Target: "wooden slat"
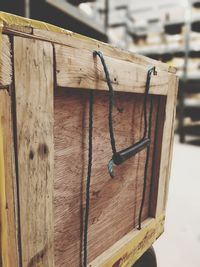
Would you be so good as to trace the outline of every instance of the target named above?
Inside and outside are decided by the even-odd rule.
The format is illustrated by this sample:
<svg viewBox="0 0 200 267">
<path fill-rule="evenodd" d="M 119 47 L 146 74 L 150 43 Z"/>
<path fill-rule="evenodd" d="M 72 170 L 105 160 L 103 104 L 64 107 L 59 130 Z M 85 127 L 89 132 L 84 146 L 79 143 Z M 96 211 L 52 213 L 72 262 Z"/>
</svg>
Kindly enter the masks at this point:
<svg viewBox="0 0 200 267">
<path fill-rule="evenodd" d="M 55 45 L 56 67 L 56 71 L 57 85 L 61 87 L 82 88 L 89 89 L 104 90 L 108 90 L 102 65 L 99 58 L 93 56 L 93 51 L 89 52 L 82 49 L 79 49 L 57 45 Z M 109 70 L 114 87 L 116 91 L 144 93 L 146 80 L 147 76 L 148 66 L 145 68 L 137 64 L 115 59 L 105 56 L 105 60 Z M 152 77 L 151 84 L 150 93 L 157 94 L 166 95 L 168 88 L 168 77 L 164 71 L 158 71 L 156 75 Z"/>
<path fill-rule="evenodd" d="M 0 237 L 1 241 L 0 250 L 3 253 L 0 253 L 0 266 L 9 267 L 18 267 L 18 250 L 16 236 L 17 238 L 15 201 L 16 183 L 14 161 L 13 157 L 14 153 L 12 133 L 11 106 L 11 99 L 7 90 L 5 89 L 0 89 L 0 140 L 1 138 L 0 147 L 0 159 L 0 199 Z"/>
<path fill-rule="evenodd" d="M 109 44 L 103 43 L 93 39 L 74 33 L 69 31 L 64 34 L 65 33 L 59 33 L 51 31 L 46 31 L 41 29 L 35 28 L 34 27 L 33 32 L 34 36 L 48 40 L 55 43 L 60 43 L 60 44 L 75 48 L 82 49 L 92 52 L 94 50 L 98 50 L 102 51 L 105 55 L 113 58 L 135 63 L 142 66 L 153 65 L 157 66 L 158 70 L 174 73 L 176 73 L 176 69 L 173 67 L 158 61 L 148 58 L 147 57 L 130 52 L 113 46 Z"/>
<path fill-rule="evenodd" d="M 54 169 L 53 126 L 53 50 L 51 44 L 34 40 L 14 37 L 14 60 L 15 68 L 14 72 L 15 78 L 16 104 L 17 128 L 18 164 L 18 172 L 19 179 L 18 183 L 20 210 L 20 221 L 22 256 L 22 267 L 45 266 L 54 266 L 54 251 L 53 247 L 54 243 L 53 214 L 53 173 Z"/>
<path fill-rule="evenodd" d="M 83 48 L 90 51 L 97 50 L 101 50 L 105 55 L 127 61 L 134 62 L 137 64 L 140 64 L 144 66 L 149 65 L 155 65 L 161 70 L 173 73 L 177 70 L 173 67 L 158 61 L 153 60 L 140 55 L 135 54 L 121 49 L 113 46 L 109 44 L 103 43 L 98 41 L 63 29 L 46 23 L 28 19 L 13 15 L 4 13 L 5 12 L 0 12 L 0 20 L 3 25 L 6 25 L 6 29 L 11 28 L 11 30 L 16 27 L 20 28 L 20 33 L 24 32 L 24 33 L 28 32 L 26 28 L 33 28 L 33 33 L 35 37 L 38 37 L 44 40 L 45 39 L 51 42 L 57 43 L 78 48 Z M 23 26 L 26 29 L 22 30 Z"/>
<path fill-rule="evenodd" d="M 89 265 L 89 267 L 113 267 L 118 266 L 123 267 L 132 266 L 144 253 L 155 241 L 164 231 L 164 217 L 162 214 L 159 218 L 155 219 L 148 218 L 142 225 L 142 231 L 134 230 L 129 233 L 120 240 L 114 244 L 111 248 L 106 251 L 92 262 Z"/>
<path fill-rule="evenodd" d="M 163 209 L 165 212 L 167 203 L 169 189 L 169 185 L 171 172 L 172 159 L 173 151 L 174 137 L 175 127 L 176 113 L 177 99 L 179 84 L 179 79 L 177 76 L 173 76 L 172 80 L 171 81 L 171 88 L 173 88 L 174 90 L 171 89 L 171 94 L 173 95 L 172 100 L 173 101 L 174 101 L 172 117 L 171 120 L 172 120 L 171 129 L 171 134 L 169 151 L 168 166 L 165 183 L 165 188 L 163 200 Z"/>
<path fill-rule="evenodd" d="M 163 132 L 164 122 L 166 107 L 166 101 L 167 97 L 163 96 L 160 96 L 157 113 L 156 125 L 155 129 L 155 133 L 156 147 L 154 147 L 154 154 L 153 156 L 154 166 L 152 170 L 152 176 L 150 198 L 150 216 L 153 217 L 155 216 L 157 204 L 158 189 L 159 183 L 161 155 L 162 146 L 163 138 Z"/>
<path fill-rule="evenodd" d="M 11 56 L 11 45 L 8 36 L 4 35 L 1 35 L 1 32 L 0 34 L 0 86 L 7 86 L 11 84 L 12 80 L 12 73 Z"/>
<path fill-rule="evenodd" d="M 156 204 L 156 209 L 155 216 L 157 217 L 164 212 L 166 204 L 167 195 L 170 172 L 173 145 L 174 127 L 175 116 L 176 102 L 178 86 L 178 78 L 174 75 L 168 74 L 169 76 L 169 89 L 167 97 L 165 115 L 165 120 L 163 132 L 163 138 L 161 148 L 162 146 L 161 156 L 159 181 L 158 188 L 158 192 Z"/>
</svg>

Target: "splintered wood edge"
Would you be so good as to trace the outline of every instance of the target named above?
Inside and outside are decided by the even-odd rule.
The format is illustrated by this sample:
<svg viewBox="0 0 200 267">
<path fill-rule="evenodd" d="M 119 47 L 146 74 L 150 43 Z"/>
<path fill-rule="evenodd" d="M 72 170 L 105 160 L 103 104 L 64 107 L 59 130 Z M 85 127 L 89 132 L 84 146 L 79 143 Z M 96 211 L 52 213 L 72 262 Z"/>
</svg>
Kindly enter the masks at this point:
<svg viewBox="0 0 200 267">
<path fill-rule="evenodd" d="M 136 229 L 132 231 L 125 236 L 111 247 L 111 248 L 107 250 L 88 265 L 88 267 L 113 267 L 118 266 L 122 267 L 131 266 L 136 262 L 164 231 L 164 225 L 165 215 L 162 215 L 156 219 L 152 218 L 149 218 L 143 222 L 141 231 Z"/>
<path fill-rule="evenodd" d="M 8 86 L 11 84 L 12 80 L 12 72 L 11 53 L 11 45 L 8 36 L 0 34 L 0 52 L 1 50 L 0 57 L 0 87 Z"/>
</svg>

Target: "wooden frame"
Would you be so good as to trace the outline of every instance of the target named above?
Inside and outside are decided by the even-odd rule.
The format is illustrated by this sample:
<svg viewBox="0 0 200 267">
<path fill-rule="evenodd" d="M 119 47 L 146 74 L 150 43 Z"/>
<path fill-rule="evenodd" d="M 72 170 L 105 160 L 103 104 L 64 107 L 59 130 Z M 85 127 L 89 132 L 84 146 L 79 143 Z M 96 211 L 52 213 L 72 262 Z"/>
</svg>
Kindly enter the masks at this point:
<svg viewBox="0 0 200 267">
<path fill-rule="evenodd" d="M 160 126 L 156 134 L 160 136 L 159 147 L 155 160 L 158 167 L 155 171 L 151 196 L 152 203 L 150 210 L 151 217 L 144 221 L 141 230 L 133 230 L 91 262 L 88 266 L 94 267 L 99 266 L 103 267 L 130 266 L 144 253 L 163 232 L 172 154 L 175 113 L 178 79 L 173 68 L 159 62 L 118 49 L 106 44 L 42 23 L 17 17 L 0 12 L 0 153 L 0 190 L 1 262 L 5 267 L 34 266 L 59 266 L 54 264 L 54 233 L 53 226 L 54 222 L 53 207 L 54 148 L 53 135 L 53 91 L 56 85 L 61 88 L 87 89 L 108 91 L 100 61 L 93 56 L 93 50 L 99 50 L 103 52 L 110 71 L 113 83 L 116 91 L 143 94 L 145 89 L 146 75 L 149 66 L 156 66 L 157 76 L 152 77 L 150 94 L 162 96 L 160 113 L 157 117 Z M 27 237 L 31 241 L 27 243 Z"/>
</svg>

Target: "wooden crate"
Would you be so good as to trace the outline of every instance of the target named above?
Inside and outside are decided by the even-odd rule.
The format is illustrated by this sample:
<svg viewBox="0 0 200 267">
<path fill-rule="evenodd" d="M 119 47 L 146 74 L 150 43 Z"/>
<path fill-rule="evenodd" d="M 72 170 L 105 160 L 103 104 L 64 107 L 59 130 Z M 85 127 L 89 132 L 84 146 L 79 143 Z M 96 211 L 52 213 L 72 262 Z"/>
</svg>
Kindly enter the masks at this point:
<svg viewBox="0 0 200 267">
<path fill-rule="evenodd" d="M 90 91 L 94 90 L 93 139 L 93 161 L 90 194 L 90 206 L 88 230 L 88 267 L 101 266 L 108 267 L 131 266 L 152 244 L 163 233 L 172 152 L 177 86 L 178 80 L 174 69 L 162 63 L 115 48 L 111 46 L 47 24 L 18 17 L 0 12 L 0 165 L 0 187 L 1 265 L 5 267 L 62 266 L 77 267 L 81 266 L 82 251 L 87 169 L 88 162 L 89 98 Z M 109 95 L 101 60 L 93 55 L 94 49 L 102 52 L 109 70 L 115 92 L 116 104 L 124 109 L 121 114 L 114 107 L 113 114 L 114 129 L 118 151 L 140 140 L 143 132 L 143 107 L 146 79 L 149 66 L 155 66 L 157 75 L 151 77 L 150 90 L 147 100 L 147 112 L 149 117 L 151 100 L 153 104 L 151 117 L 152 125 L 150 133 L 151 139 L 149 163 L 147 171 L 147 181 L 142 218 L 142 230 L 137 230 L 139 213 L 144 187 L 144 172 L 147 150 L 142 151 L 123 164 L 115 168 L 116 177 L 111 179 L 106 166 L 112 155 L 108 124 L 108 109 Z"/>
</svg>

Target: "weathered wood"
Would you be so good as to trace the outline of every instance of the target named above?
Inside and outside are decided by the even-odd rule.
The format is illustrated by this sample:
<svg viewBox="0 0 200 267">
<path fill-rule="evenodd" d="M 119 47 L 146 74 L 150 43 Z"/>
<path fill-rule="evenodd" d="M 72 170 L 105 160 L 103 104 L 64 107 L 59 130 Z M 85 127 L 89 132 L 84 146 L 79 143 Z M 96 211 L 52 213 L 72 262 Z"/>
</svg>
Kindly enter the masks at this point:
<svg viewBox="0 0 200 267">
<path fill-rule="evenodd" d="M 8 36 L 4 35 L 1 35 L 1 32 L 0 34 L 0 87 L 7 86 L 11 84 L 12 78 L 12 73 L 11 56 L 11 45 Z"/>
<path fill-rule="evenodd" d="M 175 127 L 176 113 L 177 99 L 179 83 L 179 78 L 176 76 L 171 76 L 171 83 L 169 84 L 169 88 L 174 88 L 174 90 L 171 89 L 171 93 L 170 94 L 172 95 L 171 99 L 174 103 L 175 104 L 171 107 L 173 110 L 171 121 L 171 128 L 170 139 L 169 154 L 168 163 L 168 167 L 166 175 L 165 188 L 163 202 L 164 202 L 163 207 L 164 213 L 166 210 L 167 203 L 169 188 L 170 177 L 171 171 L 172 159 L 173 151 L 174 137 Z"/>
<path fill-rule="evenodd" d="M 173 142 L 173 138 L 172 136 L 174 132 L 174 118 L 175 114 L 177 93 L 178 85 L 177 81 L 178 79 L 176 76 L 169 74 L 170 77 L 169 82 L 169 87 L 168 94 L 166 102 L 165 115 L 165 120 L 163 132 L 163 138 L 161 147 L 162 147 L 161 155 L 161 159 L 159 171 L 160 172 L 158 184 L 158 191 L 156 209 L 155 215 L 156 217 L 160 216 L 163 212 L 165 208 L 166 204 L 166 202 L 165 204 L 169 180 L 169 173 L 170 173 L 169 169 L 171 165 Z"/>
<path fill-rule="evenodd" d="M 9 267 L 18 267 L 18 250 L 16 236 L 17 238 L 16 212 L 15 208 L 16 204 L 15 198 L 16 188 L 16 179 L 15 174 L 14 159 L 13 157 L 14 153 L 12 133 L 11 105 L 11 98 L 8 93 L 7 89 L 0 89 L 0 98 L 1 102 L 0 107 L 0 160 L 0 223 L 0 234 L 1 244 L 0 246 L 2 253 L 0 253 L 0 266 Z"/>
<path fill-rule="evenodd" d="M 87 164 L 88 138 L 88 93 L 84 91 L 56 89 L 55 94 L 55 125 L 54 129 L 55 141 L 55 235 L 56 261 L 56 266 L 61 266 L 65 263 L 67 258 L 70 266 L 79 266 L 80 262 L 81 212 L 81 207 L 85 205 L 80 196 L 85 193 L 83 187 L 85 183 Z M 142 196 L 144 172 L 144 167 L 146 156 L 146 151 L 142 152 L 125 163 L 116 169 L 116 179 L 111 179 L 107 170 L 107 164 L 112 155 L 110 144 L 108 125 L 108 94 L 101 92 L 95 93 L 94 113 L 93 162 L 91 188 L 91 198 L 89 228 L 89 237 L 88 250 L 90 262 L 120 239 L 137 225 L 140 205 Z M 127 147 L 141 138 L 143 133 L 143 95 L 118 93 L 116 96 L 117 105 L 124 108 L 124 112 L 121 114 L 115 110 L 114 115 L 114 127 L 116 135 L 117 145 L 119 150 Z M 149 199 L 151 180 L 152 157 L 154 144 L 154 130 L 156 121 L 157 107 L 157 98 L 159 97 L 154 96 L 153 106 L 152 127 L 152 140 L 150 154 L 147 186 L 144 209 L 142 216 L 143 220 L 149 217 Z"/>
<path fill-rule="evenodd" d="M 13 190 L 15 177 L 14 172 L 5 170 L 6 163 L 10 171 L 13 158 L 7 158 L 4 151 L 13 147 L 5 142 L 0 158 L 5 171 L 1 171 L 4 191 L 0 193 L 0 198 L 5 200 L 4 193 L 12 195 L 9 203 L 10 211 L 5 210 L 5 205 L 0 206 L 4 208 L 4 218 L 9 218 L 7 224 L 13 232 L 6 231 L 8 239 L 6 246 L 6 257 L 11 254 L 16 245 L 15 235 L 18 221 L 15 223 L 14 219 L 20 219 L 19 239 L 21 247 L 20 254 L 22 261 L 21 267 L 53 266 L 80 266 L 82 247 L 82 228 L 85 205 L 85 191 L 88 157 L 88 89 L 95 89 L 94 106 L 93 159 L 88 236 L 88 260 L 92 266 L 131 266 L 163 231 L 163 224 L 167 195 L 172 152 L 173 128 L 175 113 L 175 102 L 177 91 L 177 79 L 172 68 L 162 63 L 145 58 L 47 24 L 0 13 L 0 26 L 4 26 L 2 31 L 14 36 L 14 49 L 11 53 L 14 57 L 13 66 L 11 66 L 10 45 L 8 36 L 3 36 L 3 44 L 8 60 L 2 60 L 1 73 L 2 77 L 10 77 L 2 88 L 12 83 L 15 91 L 13 110 L 16 117 L 14 128 L 14 136 L 17 140 L 15 155 L 18 156 L 16 168 L 18 203 L 18 210 L 14 210 Z M 108 95 L 105 77 L 99 58 L 93 58 L 93 50 L 102 50 L 109 69 L 116 94 L 116 105 L 124 108 L 124 113 L 119 113 L 114 107 L 113 120 L 118 151 L 139 140 L 143 132 L 143 110 L 144 88 L 149 66 L 155 65 L 158 75 L 152 77 L 150 94 L 153 100 L 153 109 L 150 153 L 144 207 L 142 214 L 143 227 L 141 231 L 136 230 L 138 219 L 144 181 L 144 168 L 146 157 L 146 151 L 141 152 L 122 165 L 115 168 L 116 178 L 111 180 L 107 170 L 107 163 L 112 157 L 108 125 Z M 150 99 L 148 96 L 147 109 L 149 115 Z M 15 254 L 10 265 L 15 267 Z M 6 117 L 8 124 L 10 131 L 10 117 Z M 7 99 L 9 99 L 8 92 L 4 91 Z M 13 68 L 15 79 L 11 76 Z M 3 105 L 5 110 L 11 107 Z M 9 238 L 15 241 L 11 245 Z M 2 98 L 0 98 L 0 110 L 2 103 Z M 156 219 L 149 219 L 152 215 Z M 53 222 L 53 212 L 55 217 Z"/>
<path fill-rule="evenodd" d="M 35 36 L 49 40 L 55 43 L 59 43 L 65 46 L 69 46 L 70 47 L 83 49 L 87 51 L 99 50 L 103 52 L 105 55 L 113 58 L 135 63 L 142 66 L 154 65 L 158 67 L 160 70 L 173 73 L 176 73 L 176 69 L 161 62 L 139 55 L 133 53 L 113 46 L 109 44 L 103 43 L 93 39 L 82 36 L 73 32 L 59 33 L 51 31 L 46 31 L 41 29 L 35 28 L 33 30 L 34 37 Z"/>
<path fill-rule="evenodd" d="M 18 183 L 20 210 L 20 224 L 22 255 L 22 266 L 26 267 L 39 266 L 54 266 L 54 251 L 53 247 L 54 243 L 53 214 L 53 180 L 54 164 L 53 160 L 54 156 L 53 139 L 53 87 L 54 83 L 53 78 L 53 50 L 51 44 L 34 40 L 14 37 L 14 67 L 16 99 L 17 129 L 18 171 L 19 180 Z"/>
<path fill-rule="evenodd" d="M 152 170 L 151 193 L 150 191 L 150 216 L 155 218 L 157 203 L 158 190 L 159 184 L 160 172 L 161 154 L 163 138 L 163 133 L 164 121 L 166 109 L 166 99 L 168 99 L 164 96 L 160 96 L 159 102 L 158 105 L 158 109 L 157 114 L 155 131 L 156 147 L 154 147 L 153 162 L 154 160 L 154 167 Z"/>
<path fill-rule="evenodd" d="M 3 31 L 4 29 L 4 32 L 9 32 L 11 30 L 12 32 L 12 30 L 17 32 L 20 33 L 32 34 L 33 32 L 33 28 L 31 27 L 26 26 L 14 25 L 16 24 L 11 25 L 6 23 L 4 25 Z"/>
<path fill-rule="evenodd" d="M 132 231 L 125 236 L 119 241 L 114 244 L 111 248 L 106 251 L 89 264 L 89 267 L 102 267 L 119 266 L 121 267 L 132 266 L 155 241 L 164 231 L 164 217 L 162 214 L 159 218 L 155 219 L 150 219 L 150 218 L 143 222 L 141 231 L 135 230 Z"/>
<path fill-rule="evenodd" d="M 93 56 L 93 51 L 89 52 L 79 49 L 72 48 L 55 45 L 56 67 L 56 71 L 57 85 L 61 87 L 81 88 L 101 90 L 108 90 L 102 65 L 99 58 Z M 108 67 L 115 90 L 118 91 L 144 93 L 146 80 L 147 76 L 148 66 L 146 68 L 139 66 L 134 63 L 126 62 L 121 60 L 115 59 L 109 57 L 105 57 L 105 60 Z M 168 88 L 168 77 L 165 72 L 158 71 L 156 75 L 152 77 L 150 93 L 157 94 L 166 95 Z"/>
</svg>

